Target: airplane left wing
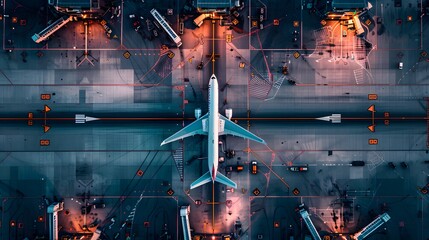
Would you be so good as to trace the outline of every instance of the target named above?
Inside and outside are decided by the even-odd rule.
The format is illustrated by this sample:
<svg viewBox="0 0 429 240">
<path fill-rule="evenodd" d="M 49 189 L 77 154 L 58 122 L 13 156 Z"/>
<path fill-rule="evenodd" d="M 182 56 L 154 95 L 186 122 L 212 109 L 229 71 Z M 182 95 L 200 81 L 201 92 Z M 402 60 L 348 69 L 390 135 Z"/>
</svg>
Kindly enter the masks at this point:
<svg viewBox="0 0 429 240">
<path fill-rule="evenodd" d="M 199 134 L 202 135 L 207 135 L 207 131 L 205 125 L 204 127 L 206 120 L 207 122 L 208 114 L 205 114 L 205 115 L 198 119 L 193 122 L 166 139 L 161 143 L 161 146 L 171 142 L 191 136 Z"/>
<path fill-rule="evenodd" d="M 267 143 L 262 139 L 254 134 L 250 132 L 238 125 L 233 122 L 227 118 L 220 114 L 219 115 L 219 119 L 220 121 L 224 121 L 224 127 L 223 132 L 220 132 L 219 135 L 227 135 L 225 134 L 241 137 L 255 141 L 263 144 Z"/>
</svg>

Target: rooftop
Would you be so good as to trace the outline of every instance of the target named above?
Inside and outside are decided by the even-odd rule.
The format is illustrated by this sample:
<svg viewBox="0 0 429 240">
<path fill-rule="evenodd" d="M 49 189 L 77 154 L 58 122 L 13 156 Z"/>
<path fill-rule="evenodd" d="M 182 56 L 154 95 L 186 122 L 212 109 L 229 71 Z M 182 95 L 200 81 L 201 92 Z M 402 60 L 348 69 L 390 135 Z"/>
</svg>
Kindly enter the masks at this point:
<svg viewBox="0 0 429 240">
<path fill-rule="evenodd" d="M 84 9 L 95 8 L 93 7 L 98 8 L 99 5 L 98 0 L 53 0 L 49 1 L 52 6 L 53 4 L 55 7 L 74 8 L 80 8 Z"/>
<path fill-rule="evenodd" d="M 197 0 L 197 4 L 196 7 L 199 8 L 211 9 L 222 8 L 229 8 L 233 6 L 232 1 L 230 0 Z"/>
<path fill-rule="evenodd" d="M 367 0 L 333 0 L 332 3 L 332 8 L 335 9 L 360 9 L 364 8 L 368 6 L 368 4 Z"/>
</svg>

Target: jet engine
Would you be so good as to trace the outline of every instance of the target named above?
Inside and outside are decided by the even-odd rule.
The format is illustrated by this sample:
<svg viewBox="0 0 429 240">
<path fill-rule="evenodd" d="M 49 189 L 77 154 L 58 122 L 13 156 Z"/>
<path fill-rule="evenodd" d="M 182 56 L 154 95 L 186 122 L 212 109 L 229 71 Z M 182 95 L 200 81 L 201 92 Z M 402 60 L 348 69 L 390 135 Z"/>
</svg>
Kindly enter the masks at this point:
<svg viewBox="0 0 429 240">
<path fill-rule="evenodd" d="M 233 113 L 231 108 L 227 108 L 229 109 L 225 109 L 225 115 L 230 121 L 232 117 L 232 115 Z"/>
<path fill-rule="evenodd" d="M 198 108 L 196 109 L 195 110 L 195 118 L 198 119 L 201 117 L 201 110 L 202 109 Z"/>
</svg>

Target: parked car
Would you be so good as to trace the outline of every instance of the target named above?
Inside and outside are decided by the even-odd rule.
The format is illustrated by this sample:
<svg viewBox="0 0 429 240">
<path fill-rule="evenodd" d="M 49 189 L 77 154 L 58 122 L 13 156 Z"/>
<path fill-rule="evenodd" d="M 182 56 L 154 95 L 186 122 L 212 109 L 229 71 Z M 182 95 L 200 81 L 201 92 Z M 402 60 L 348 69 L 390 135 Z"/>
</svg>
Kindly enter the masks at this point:
<svg viewBox="0 0 429 240">
<path fill-rule="evenodd" d="M 408 168 L 408 164 L 406 162 L 402 162 L 400 163 L 401 167 L 405 169 L 406 168 Z"/>
<path fill-rule="evenodd" d="M 202 70 L 204 65 L 203 61 L 202 63 L 201 61 L 197 66 L 198 71 L 199 70 Z"/>
<path fill-rule="evenodd" d="M 133 27 L 136 32 L 140 29 L 141 25 L 140 21 L 139 20 L 135 20 L 133 23 Z"/>
</svg>

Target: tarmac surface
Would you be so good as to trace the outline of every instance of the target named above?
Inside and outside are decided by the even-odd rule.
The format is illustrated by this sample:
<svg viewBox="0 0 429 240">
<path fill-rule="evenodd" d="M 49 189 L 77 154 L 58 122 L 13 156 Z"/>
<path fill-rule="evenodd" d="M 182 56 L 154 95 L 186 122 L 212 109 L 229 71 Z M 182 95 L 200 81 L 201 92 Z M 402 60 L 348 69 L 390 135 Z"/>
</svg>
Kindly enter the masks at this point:
<svg viewBox="0 0 429 240">
<path fill-rule="evenodd" d="M 0 239 L 48 239 L 49 218 L 46 209 L 53 202 L 64 201 L 64 210 L 59 213 L 60 236 L 70 239 L 76 236 L 90 237 L 97 227 L 102 230 L 102 239 L 183 239 L 179 208 L 190 204 L 190 223 L 194 236 L 219 239 L 228 234 L 237 239 L 303 239 L 310 234 L 296 210 L 301 203 L 305 204 L 320 235 L 326 239 L 341 239 L 339 233 L 348 239 L 382 213 L 388 212 L 392 219 L 366 239 L 429 239 L 428 216 L 429 151 L 428 147 L 429 67 L 428 49 L 429 17 L 423 14 L 424 6 L 412 1 L 402 0 L 402 7 L 395 7 L 392 1 L 370 1 L 373 6 L 361 19 L 365 34 L 359 38 L 337 20 L 322 21 L 319 9 L 308 8 L 309 1 L 245 1 L 245 7 L 239 11 L 238 31 L 220 25 L 218 20 L 206 20 L 199 29 L 191 22 L 197 15 L 184 12 L 186 1 L 115 1 L 112 7 L 107 4 L 105 18 L 113 32 L 110 39 L 97 19 L 89 22 L 88 42 L 89 60 L 85 60 L 84 21 L 72 21 L 45 42 L 37 44 L 30 38 L 60 16 L 43 1 L 4 0 L 2 7 L 1 34 L 3 51 L 0 55 L 0 184 L 1 207 Z M 218 169 L 238 184 L 238 188 L 232 190 L 216 183 L 189 190 L 189 184 L 207 171 L 207 145 L 204 136 L 196 136 L 160 147 L 163 140 L 194 120 L 194 108 L 201 108 L 203 115 L 207 110 L 207 87 L 209 78 L 214 72 L 219 80 L 219 112 L 232 107 L 234 121 L 264 139 L 267 146 L 231 136 L 222 136 L 220 150 L 225 159 Z M 153 19 L 148 11 L 155 7 L 177 32 L 182 19 L 185 27 L 181 47 L 177 49 L 163 30 L 157 38 L 147 28 L 146 19 Z M 316 119 L 333 114 L 341 114 L 341 124 Z M 263 30 L 251 22 L 260 19 L 260 7 L 265 7 Z M 76 123 L 76 113 L 97 119 L 82 124 Z M 134 30 L 132 14 L 143 17 L 140 29 Z M 243 166 L 244 171 L 225 173 L 227 166 Z M 292 172 L 290 166 L 306 166 L 308 171 Z M 258 163 L 258 173 L 251 174 L 251 161 Z M 364 161 L 366 166 L 351 166 L 352 161 Z M 112 14 L 119 5 L 122 11 L 120 15 Z M 173 9 L 173 15 L 167 15 L 167 9 Z M 282 67 L 287 67 L 288 73 L 282 74 Z M 401 61 L 404 69 L 398 69 Z"/>
</svg>

